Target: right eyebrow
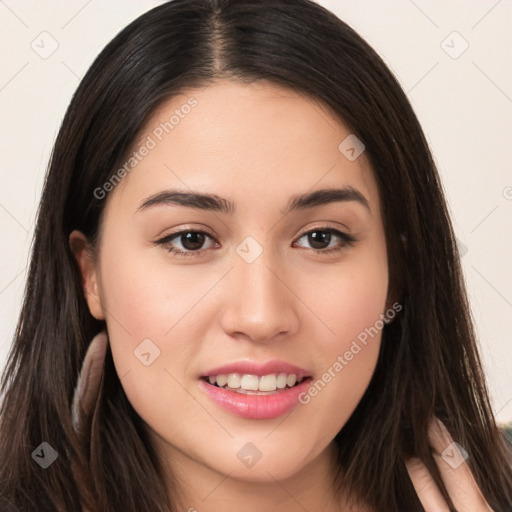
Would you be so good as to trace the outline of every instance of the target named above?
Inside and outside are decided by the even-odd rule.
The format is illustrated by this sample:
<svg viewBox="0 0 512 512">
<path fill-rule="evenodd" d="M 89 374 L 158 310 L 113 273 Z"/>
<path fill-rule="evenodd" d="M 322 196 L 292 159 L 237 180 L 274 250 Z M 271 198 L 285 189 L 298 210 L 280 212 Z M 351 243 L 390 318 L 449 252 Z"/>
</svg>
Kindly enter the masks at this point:
<svg viewBox="0 0 512 512">
<path fill-rule="evenodd" d="M 223 198 L 214 194 L 205 194 L 197 192 L 184 192 L 176 190 L 165 190 L 149 197 L 143 201 L 137 211 L 140 211 L 153 206 L 166 205 L 178 205 L 187 207 L 222 212 L 220 213 L 232 214 L 235 210 L 235 204 L 231 201 Z"/>
</svg>

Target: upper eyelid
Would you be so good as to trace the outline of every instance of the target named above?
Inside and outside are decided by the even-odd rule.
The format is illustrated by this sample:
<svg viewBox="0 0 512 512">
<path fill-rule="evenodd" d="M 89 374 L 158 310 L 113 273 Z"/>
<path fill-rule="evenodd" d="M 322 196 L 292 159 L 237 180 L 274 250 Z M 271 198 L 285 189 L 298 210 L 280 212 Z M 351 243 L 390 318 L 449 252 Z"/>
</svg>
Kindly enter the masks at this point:
<svg viewBox="0 0 512 512">
<path fill-rule="evenodd" d="M 299 238 L 316 230 L 322 231 L 333 231 L 338 232 L 342 234 L 351 235 L 349 228 L 341 229 L 339 227 L 335 227 L 327 225 L 317 225 L 319 226 L 314 226 L 309 228 L 306 230 L 301 232 L 295 239 Z"/>
<path fill-rule="evenodd" d="M 169 242 L 174 239 L 185 233 L 193 232 L 196 233 L 202 233 L 208 236 L 215 242 L 219 243 L 216 237 L 205 229 L 203 228 L 184 228 L 177 231 L 164 236 L 158 239 L 155 243 L 162 243 Z M 293 239 L 293 242 L 295 242 L 303 237 L 316 230 L 333 231 L 350 236 L 354 236 L 349 233 L 341 230 L 341 229 L 326 225 L 319 225 L 317 226 L 313 226 L 302 232 Z M 192 252 L 200 252 L 207 249 L 201 249 L 196 251 L 189 251 Z"/>
<path fill-rule="evenodd" d="M 215 239 L 216 237 L 206 229 L 204 228 L 181 228 L 180 230 L 161 236 L 158 237 L 156 241 L 164 241 L 185 233 L 191 232 L 198 233 L 203 233 Z"/>
</svg>

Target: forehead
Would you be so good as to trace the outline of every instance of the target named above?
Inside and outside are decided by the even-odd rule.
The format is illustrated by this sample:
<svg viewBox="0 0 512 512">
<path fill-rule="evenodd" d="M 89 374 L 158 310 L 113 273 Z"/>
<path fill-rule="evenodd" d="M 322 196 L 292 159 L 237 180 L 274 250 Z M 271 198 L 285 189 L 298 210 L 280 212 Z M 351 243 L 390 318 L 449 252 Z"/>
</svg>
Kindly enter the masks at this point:
<svg viewBox="0 0 512 512">
<path fill-rule="evenodd" d="M 167 188 L 190 189 L 217 194 L 246 204 L 250 209 L 259 203 L 282 202 L 292 195 L 328 186 L 350 186 L 359 189 L 377 209 L 379 201 L 375 179 L 363 153 L 354 160 L 347 158 L 346 141 L 351 141 L 351 132 L 330 109 L 315 99 L 265 81 L 249 83 L 222 81 L 202 88 L 191 89 L 164 102 L 145 124 L 127 160 L 123 179 L 112 193 L 127 206 L 140 202 L 141 198 Z"/>
</svg>

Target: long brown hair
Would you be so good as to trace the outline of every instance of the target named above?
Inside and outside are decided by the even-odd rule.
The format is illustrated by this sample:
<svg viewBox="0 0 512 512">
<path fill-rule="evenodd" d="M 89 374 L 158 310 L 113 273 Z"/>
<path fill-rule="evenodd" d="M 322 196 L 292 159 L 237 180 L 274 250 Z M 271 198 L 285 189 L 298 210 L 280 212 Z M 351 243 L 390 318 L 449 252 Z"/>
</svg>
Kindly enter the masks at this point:
<svg viewBox="0 0 512 512">
<path fill-rule="evenodd" d="M 370 385 L 354 413 L 335 439 L 339 455 L 339 483 L 379 511 L 422 510 L 405 468 L 404 457 L 414 454 L 423 460 L 450 504 L 428 443 L 427 424 L 434 415 L 443 421 L 455 440 L 469 452 L 468 463 L 487 501 L 495 511 L 502 512 L 512 507 L 512 474 L 510 449 L 493 418 L 472 327 L 454 235 L 435 165 L 420 125 L 403 91 L 385 64 L 361 37 L 333 14 L 309 0 L 175 0 L 152 9 L 125 28 L 101 52 L 81 82 L 66 113 L 53 150 L 39 210 L 23 306 L 1 388 L 3 398 L 0 431 L 0 495 L 21 510 L 78 511 L 83 506 L 103 512 L 175 511 L 174 499 L 166 493 L 162 470 L 140 419 L 126 397 L 108 351 L 100 394 L 88 440 L 82 443 L 73 430 L 71 408 L 74 387 L 90 339 L 105 326 L 92 317 L 83 296 L 79 272 L 67 240 L 73 229 L 80 229 L 94 246 L 105 202 L 94 194 L 121 166 L 146 121 L 161 103 L 188 88 L 207 85 L 220 78 L 246 81 L 267 80 L 318 99 L 335 112 L 363 143 L 380 190 L 390 265 L 390 292 L 404 308 L 384 330 L 379 360 Z M 31 458 L 31 452 L 46 441 L 59 453 L 57 460 L 44 471 Z M 72 475 L 72 467 L 80 467 L 78 482 Z"/>
</svg>

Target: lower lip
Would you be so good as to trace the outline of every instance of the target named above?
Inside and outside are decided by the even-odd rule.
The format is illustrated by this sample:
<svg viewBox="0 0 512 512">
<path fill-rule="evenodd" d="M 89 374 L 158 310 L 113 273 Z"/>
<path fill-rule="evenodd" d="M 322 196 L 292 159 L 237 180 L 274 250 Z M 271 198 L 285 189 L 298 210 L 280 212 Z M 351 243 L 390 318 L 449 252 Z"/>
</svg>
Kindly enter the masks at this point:
<svg viewBox="0 0 512 512">
<path fill-rule="evenodd" d="M 300 403 L 298 398 L 301 393 L 306 391 L 310 386 L 311 379 L 309 376 L 299 384 L 295 386 L 271 395 L 247 395 L 227 390 L 210 384 L 206 381 L 201 379 L 198 381 L 200 386 L 214 402 L 227 411 L 243 418 L 263 420 L 276 418 L 290 412 Z"/>
</svg>

